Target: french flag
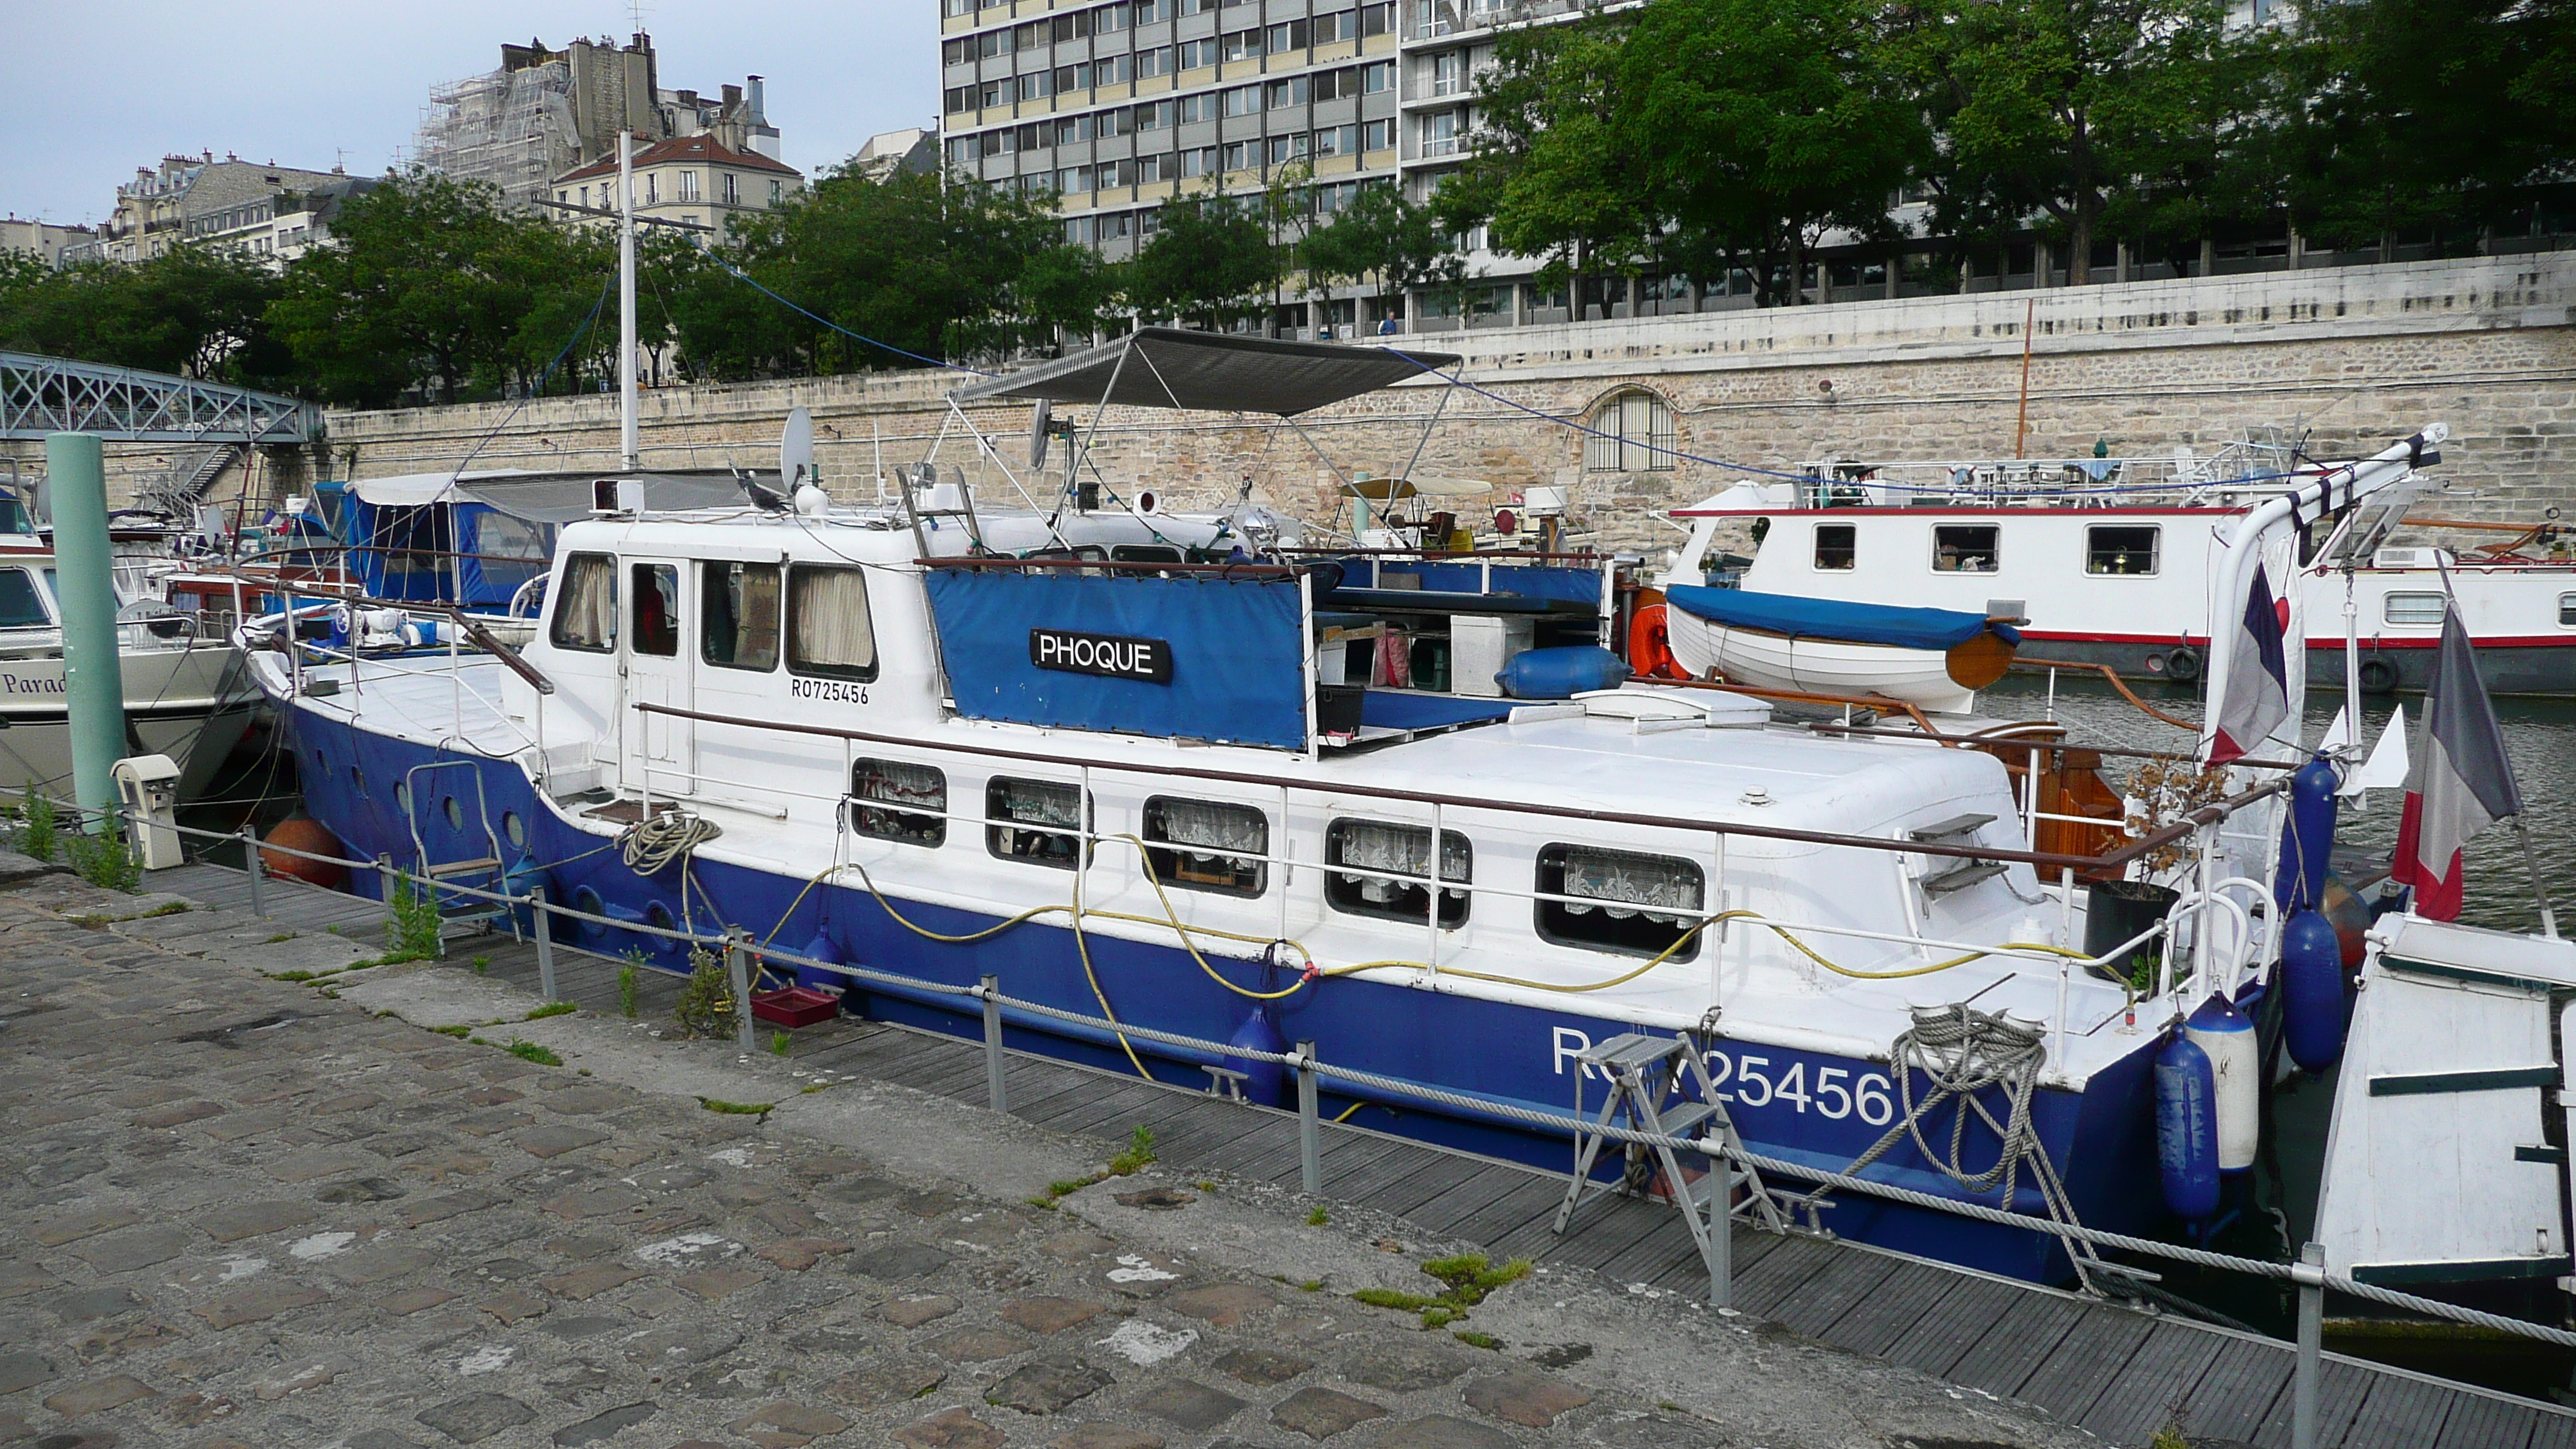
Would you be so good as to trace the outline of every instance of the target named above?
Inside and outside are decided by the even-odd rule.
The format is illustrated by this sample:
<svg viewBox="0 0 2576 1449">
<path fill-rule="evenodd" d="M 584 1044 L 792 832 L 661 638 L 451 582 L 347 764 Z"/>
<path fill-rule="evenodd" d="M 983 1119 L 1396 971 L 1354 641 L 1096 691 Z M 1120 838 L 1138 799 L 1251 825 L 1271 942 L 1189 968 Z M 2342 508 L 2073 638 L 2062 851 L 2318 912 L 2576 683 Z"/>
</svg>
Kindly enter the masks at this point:
<svg viewBox="0 0 2576 1449">
<path fill-rule="evenodd" d="M 2522 804 L 2500 726 L 2476 663 L 2473 647 L 2455 607 L 2449 607 L 2426 702 L 2421 741 L 2413 755 L 2391 878 L 2414 888 L 2411 910 L 2420 917 L 2455 921 L 2463 905 L 2463 843 L 2497 820 L 2521 814 Z"/>
<path fill-rule="evenodd" d="M 2248 592 L 2245 611 L 2230 641 L 2223 679 L 2223 708 L 2208 746 L 2208 764 L 2213 767 L 2226 765 L 2256 750 L 2289 717 L 2288 686 L 2285 659 L 2286 600 L 2275 600 L 2264 567 L 2258 564 Z"/>
</svg>

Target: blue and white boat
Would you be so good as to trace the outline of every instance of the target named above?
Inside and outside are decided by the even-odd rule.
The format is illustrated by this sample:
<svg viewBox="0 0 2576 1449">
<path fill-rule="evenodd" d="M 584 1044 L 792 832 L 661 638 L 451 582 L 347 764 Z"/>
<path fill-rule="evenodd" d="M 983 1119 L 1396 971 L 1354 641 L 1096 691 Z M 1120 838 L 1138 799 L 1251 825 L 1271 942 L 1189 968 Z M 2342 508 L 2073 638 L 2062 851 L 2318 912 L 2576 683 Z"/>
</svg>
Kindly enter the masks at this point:
<svg viewBox="0 0 2576 1449">
<path fill-rule="evenodd" d="M 2270 949 L 2252 902 L 2268 898 L 2279 827 L 2271 799 L 2182 835 L 2160 866 L 2031 850 L 2047 813 L 2018 791 L 2001 753 L 1922 733 L 1811 732 L 1741 694 L 1678 683 L 1578 688 L 1612 623 L 1609 590 L 1575 587 L 1582 571 L 1485 560 L 1435 591 L 1452 621 L 1503 618 L 1504 686 L 1537 699 L 1346 681 L 1391 622 L 1429 631 L 1427 591 L 1263 548 L 1274 529 L 1255 509 L 1177 517 L 1101 480 L 1077 445 L 1045 507 L 1000 508 L 929 471 L 890 506 L 839 507 L 808 487 L 788 507 L 656 512 L 613 497 L 559 530 L 543 622 L 523 651 L 385 660 L 251 651 L 262 684 L 290 725 L 309 811 L 359 859 L 384 856 L 442 878 L 528 889 L 613 923 L 720 930 L 919 983 L 851 985 L 844 1010 L 943 1031 L 979 1032 L 976 1002 L 934 990 L 997 976 L 1010 997 L 1209 1042 L 1314 1041 L 1321 1059 L 1504 1109 L 1597 1108 L 1580 1054 L 1621 1032 L 1690 1037 L 1752 1152 L 1827 1171 L 1874 1152 L 1868 1177 L 2045 1217 L 2052 1176 L 2062 1215 L 2119 1232 L 2162 1230 L 2152 1060 L 2169 1027 L 2212 993 L 2250 1001 Z M 1291 414 L 1416 376 L 1421 362 L 1374 351 L 1147 330 L 1095 352 L 968 389 L 983 400 L 1140 402 Z M 1909 1100 L 1927 1100 L 1924 1013 L 1960 1006 L 2020 1044 L 2025 1075 L 1980 1097 L 2024 1146 L 1998 1189 L 1999 1138 L 1975 1121 L 1955 1150 L 1949 1103 L 1891 1139 Z M 2068 1260 L 2040 1233 L 1846 1196 L 1823 1219 L 1835 1233 L 2023 1278 L 2062 1277 Z M 2171 918 L 2194 949 L 2165 951 L 2143 994 L 2087 968 L 2087 882 L 2126 873 L 2184 887 Z M 1477 1107 L 1373 1093 L 1362 1123 L 1562 1167 L 1567 1141 Z M 1015 1013 L 1012 1045 L 1198 1087 L 1225 1056 Z M 592 922 L 574 944 L 687 969 L 664 939 Z M 643 821 L 688 849 L 639 871 L 610 846 Z"/>
</svg>

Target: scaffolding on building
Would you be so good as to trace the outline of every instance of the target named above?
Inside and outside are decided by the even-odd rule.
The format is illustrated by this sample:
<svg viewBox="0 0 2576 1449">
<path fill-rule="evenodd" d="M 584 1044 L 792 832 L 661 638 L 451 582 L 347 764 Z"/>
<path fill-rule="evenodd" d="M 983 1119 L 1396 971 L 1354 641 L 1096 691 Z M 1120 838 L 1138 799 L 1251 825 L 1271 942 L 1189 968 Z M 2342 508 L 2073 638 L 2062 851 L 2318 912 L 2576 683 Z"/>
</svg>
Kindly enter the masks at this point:
<svg viewBox="0 0 2576 1449">
<path fill-rule="evenodd" d="M 513 207 L 529 207 L 544 199 L 550 179 L 585 159 L 572 98 L 573 76 L 569 59 L 559 57 L 540 64 L 496 70 L 435 88 L 425 110 L 411 156 L 414 163 L 455 180 L 488 183 Z"/>
</svg>

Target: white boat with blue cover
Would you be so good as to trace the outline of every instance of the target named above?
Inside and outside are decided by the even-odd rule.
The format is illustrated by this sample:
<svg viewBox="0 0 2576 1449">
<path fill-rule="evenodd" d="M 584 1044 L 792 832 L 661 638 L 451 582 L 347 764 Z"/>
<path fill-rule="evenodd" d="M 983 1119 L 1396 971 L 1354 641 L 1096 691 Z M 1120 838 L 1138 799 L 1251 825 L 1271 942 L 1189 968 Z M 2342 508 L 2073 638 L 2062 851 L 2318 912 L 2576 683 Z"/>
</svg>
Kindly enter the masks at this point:
<svg viewBox="0 0 2576 1449">
<path fill-rule="evenodd" d="M 2011 621 L 1965 611 L 1893 606 L 1682 584 L 1665 589 L 1667 641 L 1675 660 L 1692 678 L 1718 678 L 1768 689 L 1885 697 L 1938 713 L 1963 714 L 1974 708 L 1975 692 L 2003 677 L 2021 640 Z"/>
<path fill-rule="evenodd" d="M 1326 1062 L 1420 1084 L 1451 1100 L 1372 1093 L 1359 1121 L 1560 1166 L 1568 1144 L 1491 1108 L 1561 1111 L 1583 1100 L 1586 1046 L 1629 1031 L 1689 1037 L 1754 1152 L 1963 1200 L 2050 1212 L 2120 1231 L 2161 1229 L 2150 1063 L 2168 1024 L 2211 993 L 2250 998 L 2268 946 L 2246 907 L 2268 891 L 2277 831 L 2269 805 L 2095 858 L 2031 851 L 2036 816 L 1993 751 L 1937 738 L 1820 737 L 1723 690 L 1643 684 L 1534 702 L 1358 686 L 1356 729 L 1320 675 L 1343 570 L 1229 558 L 1248 520 L 1147 514 L 1071 468 L 1052 511 L 982 507 L 932 482 L 891 507 L 646 513 L 609 510 L 562 528 L 544 624 L 524 654 L 370 660 L 256 652 L 260 680 L 291 723 L 309 810 L 359 858 L 383 855 L 443 878 L 529 888 L 613 923 L 748 931 L 756 941 L 920 983 L 851 986 L 843 1009 L 947 1031 L 978 1031 L 973 1003 L 939 991 L 998 975 L 1009 996 L 1153 1030 L 1254 1044 L 1311 1039 Z M 1094 355 L 980 386 L 984 397 L 1109 397 L 1144 376 L 1176 404 L 1211 406 L 1193 383 L 1222 372 L 1234 407 L 1290 412 L 1411 376 L 1416 364 L 1367 351 L 1148 331 Z M 2168 956 L 2143 1001 L 2081 960 L 2090 879 L 2170 841 L 2195 952 Z M 1824 1216 L 1834 1232 L 2026 1278 L 2058 1277 L 2068 1262 L 2041 1234 L 1849 1197 Z M 1046 1018 L 1010 1019 L 1012 1045 L 1195 1085 L 1224 1058 Z M 1903 1103 L 1931 1101 L 1924 1068 L 1968 1049 L 2006 1054 L 2018 1074 L 1981 1097 L 2020 1149 L 2006 1168 L 1996 1134 L 1973 1122 L 1951 1161 L 1953 1099 L 1903 1132 Z M 685 967 L 662 939 L 593 922 L 578 945 Z M 1520 600 L 1564 591 L 1488 562 L 1481 592 Z M 615 846 L 646 830 L 686 848 L 636 867 Z"/>
</svg>

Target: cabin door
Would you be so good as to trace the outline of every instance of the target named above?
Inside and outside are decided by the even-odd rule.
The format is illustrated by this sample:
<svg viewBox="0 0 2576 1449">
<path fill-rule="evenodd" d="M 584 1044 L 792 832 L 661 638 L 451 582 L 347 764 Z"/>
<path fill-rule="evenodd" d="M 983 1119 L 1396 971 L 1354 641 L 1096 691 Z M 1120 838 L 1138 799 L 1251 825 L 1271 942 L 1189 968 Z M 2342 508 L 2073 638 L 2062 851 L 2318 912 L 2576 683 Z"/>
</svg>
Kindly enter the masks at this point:
<svg viewBox="0 0 2576 1449">
<path fill-rule="evenodd" d="M 622 777 L 627 785 L 659 795 L 694 794 L 694 723 L 656 710 L 692 708 L 691 651 L 684 647 L 688 572 L 678 561 L 624 559 L 627 609 L 622 661 L 624 705 L 620 724 Z"/>
</svg>

